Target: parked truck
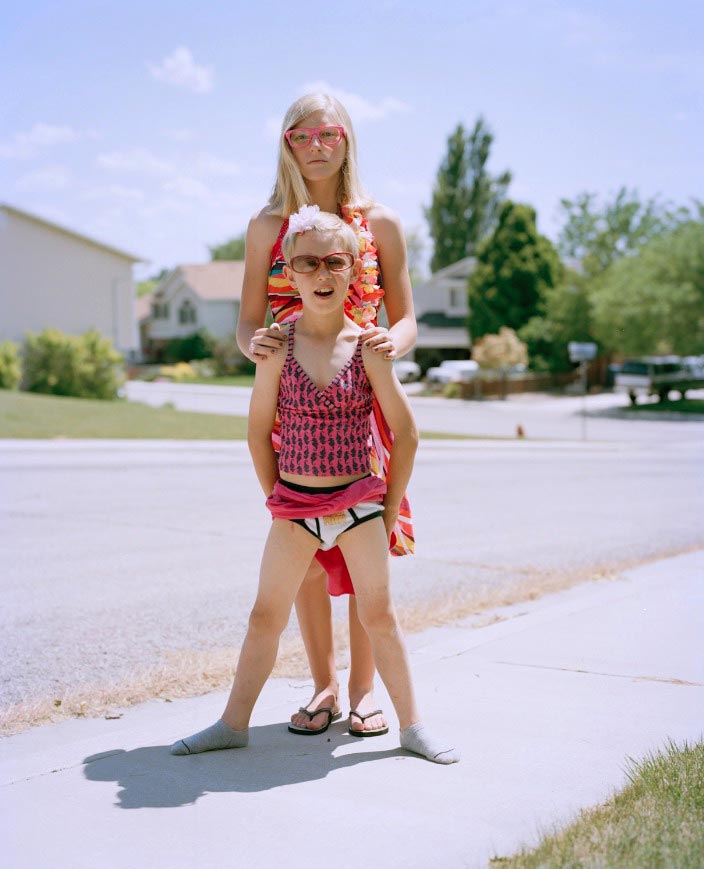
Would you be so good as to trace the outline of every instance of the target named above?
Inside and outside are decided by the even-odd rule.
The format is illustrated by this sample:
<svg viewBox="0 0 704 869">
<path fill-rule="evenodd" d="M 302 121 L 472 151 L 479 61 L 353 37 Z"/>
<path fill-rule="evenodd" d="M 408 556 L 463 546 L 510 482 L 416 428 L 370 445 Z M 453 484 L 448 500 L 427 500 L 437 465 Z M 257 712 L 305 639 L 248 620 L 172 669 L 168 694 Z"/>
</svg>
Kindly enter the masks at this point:
<svg viewBox="0 0 704 869">
<path fill-rule="evenodd" d="M 615 376 L 615 391 L 628 394 L 632 404 L 636 404 L 639 396 L 657 395 L 661 401 L 666 400 L 671 390 L 678 392 L 681 398 L 685 398 L 688 390 L 704 388 L 704 357 L 689 357 L 685 359 L 675 356 L 651 356 L 625 360 Z"/>
</svg>

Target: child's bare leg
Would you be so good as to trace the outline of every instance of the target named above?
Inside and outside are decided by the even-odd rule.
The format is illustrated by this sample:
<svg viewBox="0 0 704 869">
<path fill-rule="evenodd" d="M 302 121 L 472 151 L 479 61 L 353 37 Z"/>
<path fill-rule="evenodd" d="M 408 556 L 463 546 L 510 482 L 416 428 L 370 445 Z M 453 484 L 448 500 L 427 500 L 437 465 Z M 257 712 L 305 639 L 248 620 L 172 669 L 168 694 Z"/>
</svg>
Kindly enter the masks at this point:
<svg viewBox="0 0 704 869">
<path fill-rule="evenodd" d="M 241 651 L 232 689 L 222 718 L 211 727 L 176 742 L 170 750 L 175 754 L 187 754 L 233 747 L 244 747 L 247 743 L 248 725 L 253 707 L 275 663 L 280 636 L 287 624 L 295 596 L 318 544 L 317 540 L 303 528 L 289 521 L 276 519 L 272 524 L 263 553 L 257 597 L 249 619 L 248 629 Z"/>
<path fill-rule="evenodd" d="M 313 710 L 320 707 L 330 707 L 336 713 L 339 709 L 338 704 L 339 684 L 337 679 L 330 598 L 327 591 L 325 571 L 317 561 L 313 559 L 296 597 L 296 612 L 314 683 L 314 694 L 306 708 Z M 291 722 L 298 727 L 316 730 L 324 726 L 328 719 L 326 712 L 312 718 L 298 712 L 291 716 Z"/>
<path fill-rule="evenodd" d="M 421 722 L 414 695 L 407 652 L 390 595 L 390 584 L 386 530 L 380 517 L 364 523 L 341 535 L 338 541 L 355 587 L 360 620 L 370 639 L 377 667 L 394 705 L 400 724 L 402 746 L 436 762 L 451 763 L 459 760 L 459 753 L 452 747 L 432 737 Z"/>
<path fill-rule="evenodd" d="M 359 619 L 356 596 L 350 594 L 349 601 L 350 665 L 349 690 L 350 709 L 364 714 L 374 710 L 376 705 L 374 701 L 374 678 L 376 669 L 370 640 Z M 384 715 L 375 715 L 363 721 L 358 716 L 351 716 L 350 728 L 359 731 L 379 730 L 388 726 Z"/>
</svg>

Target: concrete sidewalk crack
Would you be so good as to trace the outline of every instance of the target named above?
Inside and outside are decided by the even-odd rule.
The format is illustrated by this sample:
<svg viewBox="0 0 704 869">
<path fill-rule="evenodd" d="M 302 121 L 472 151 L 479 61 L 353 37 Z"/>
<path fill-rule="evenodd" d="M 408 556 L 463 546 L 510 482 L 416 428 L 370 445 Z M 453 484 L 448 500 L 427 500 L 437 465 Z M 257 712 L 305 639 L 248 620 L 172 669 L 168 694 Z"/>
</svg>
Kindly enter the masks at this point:
<svg viewBox="0 0 704 869">
<path fill-rule="evenodd" d="M 639 681 L 653 682 L 690 687 L 704 687 L 704 683 L 692 682 L 672 677 L 662 677 L 643 675 L 635 675 L 594 671 L 576 668 L 550 666 L 546 665 L 520 663 L 508 661 L 493 661 L 493 663 L 509 666 L 558 671 L 563 672 L 577 673 L 589 675 L 595 675 Z"/>
</svg>

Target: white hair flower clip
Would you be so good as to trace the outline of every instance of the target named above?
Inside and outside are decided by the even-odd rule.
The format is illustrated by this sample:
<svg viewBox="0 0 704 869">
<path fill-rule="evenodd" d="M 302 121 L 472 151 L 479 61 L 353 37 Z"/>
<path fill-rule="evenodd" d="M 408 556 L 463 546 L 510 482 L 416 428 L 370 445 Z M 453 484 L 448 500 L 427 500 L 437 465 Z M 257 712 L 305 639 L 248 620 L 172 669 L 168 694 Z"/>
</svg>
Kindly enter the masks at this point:
<svg viewBox="0 0 704 869">
<path fill-rule="evenodd" d="M 292 214 L 289 219 L 289 231 L 296 233 L 303 233 L 314 228 L 316 220 L 320 212 L 319 205 L 303 205 L 297 213 Z"/>
</svg>

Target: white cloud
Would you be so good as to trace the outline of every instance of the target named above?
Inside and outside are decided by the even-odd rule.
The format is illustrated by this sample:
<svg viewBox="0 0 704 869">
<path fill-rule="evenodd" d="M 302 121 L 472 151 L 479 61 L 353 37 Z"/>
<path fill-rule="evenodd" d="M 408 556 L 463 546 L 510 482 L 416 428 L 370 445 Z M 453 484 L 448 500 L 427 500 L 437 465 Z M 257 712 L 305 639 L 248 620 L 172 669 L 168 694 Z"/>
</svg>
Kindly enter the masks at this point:
<svg viewBox="0 0 704 869">
<path fill-rule="evenodd" d="M 233 161 L 228 160 L 209 154 L 201 154 L 196 158 L 195 165 L 196 171 L 208 175 L 231 177 L 239 175 L 241 171 L 240 166 Z"/>
<path fill-rule="evenodd" d="M 72 143 L 82 140 L 99 138 L 99 134 L 94 131 L 83 131 L 77 130 L 67 125 L 54 125 L 39 122 L 35 124 L 29 131 L 16 133 L 10 142 L 0 143 L 0 156 L 7 158 L 30 158 L 37 155 L 41 150 L 61 144 Z"/>
<path fill-rule="evenodd" d="M 126 187 L 119 185 L 109 185 L 90 189 L 82 193 L 82 198 L 86 200 L 116 200 L 122 202 L 131 202 L 144 201 L 145 195 L 140 189 Z"/>
<path fill-rule="evenodd" d="M 116 151 L 100 154 L 97 158 L 97 163 L 100 167 L 114 171 L 135 172 L 154 175 L 160 175 L 172 173 L 175 167 L 172 163 L 157 157 L 144 148 L 136 148 L 126 151 Z"/>
<path fill-rule="evenodd" d="M 162 187 L 168 193 L 188 199 L 204 200 L 212 197 L 212 192 L 206 185 L 195 179 L 185 176 L 177 176 L 163 183 Z"/>
<path fill-rule="evenodd" d="M 410 112 L 412 110 L 410 105 L 394 97 L 386 97 L 379 101 L 373 102 L 360 95 L 337 88 L 324 81 L 306 82 L 299 90 L 301 95 L 308 93 L 325 93 L 336 97 L 346 108 L 354 122 L 361 122 L 382 120 L 391 115 Z"/>
<path fill-rule="evenodd" d="M 51 191 L 62 190 L 70 186 L 71 182 L 71 175 L 69 171 L 66 167 L 58 165 L 46 166 L 24 175 L 19 178 L 16 183 L 17 190 Z"/>
<path fill-rule="evenodd" d="M 190 50 L 186 47 L 182 46 L 174 50 L 171 55 L 164 58 L 159 65 L 150 64 L 148 67 L 151 74 L 155 79 L 177 87 L 181 87 L 196 93 L 208 93 L 213 89 L 214 77 L 214 68 L 210 66 L 199 66 L 195 61 Z"/>
</svg>

